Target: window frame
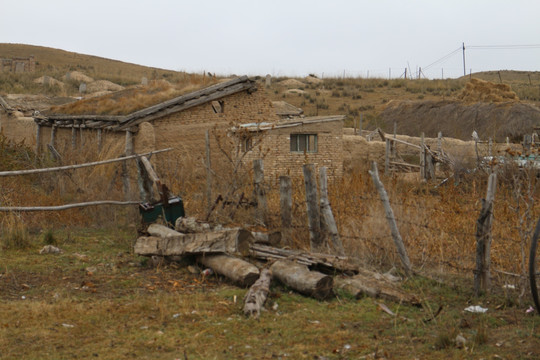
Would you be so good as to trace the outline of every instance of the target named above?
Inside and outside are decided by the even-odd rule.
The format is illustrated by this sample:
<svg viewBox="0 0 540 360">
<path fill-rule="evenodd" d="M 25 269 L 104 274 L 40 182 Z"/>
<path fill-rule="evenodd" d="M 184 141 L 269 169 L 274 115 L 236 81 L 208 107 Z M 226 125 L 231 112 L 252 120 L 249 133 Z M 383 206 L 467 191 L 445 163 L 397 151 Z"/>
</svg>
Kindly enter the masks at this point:
<svg viewBox="0 0 540 360">
<path fill-rule="evenodd" d="M 295 153 L 318 153 L 318 133 L 296 133 L 294 134 L 290 134 L 290 152 Z"/>
</svg>

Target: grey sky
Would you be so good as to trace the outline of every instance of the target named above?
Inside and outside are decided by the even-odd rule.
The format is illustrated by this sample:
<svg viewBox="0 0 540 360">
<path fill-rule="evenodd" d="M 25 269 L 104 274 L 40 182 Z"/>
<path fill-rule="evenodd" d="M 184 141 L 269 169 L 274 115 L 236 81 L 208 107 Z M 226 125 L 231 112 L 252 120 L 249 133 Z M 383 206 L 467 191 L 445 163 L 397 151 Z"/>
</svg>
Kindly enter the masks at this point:
<svg viewBox="0 0 540 360">
<path fill-rule="evenodd" d="M 501 69 L 540 71 L 540 0 L 446 0 L 359 0 L 287 0 L 209 0 L 205 1 L 139 0 L 78 1 L 72 0 L 3 0 L 0 9 L 0 42 L 40 45 L 144 65 L 191 72 L 208 71 L 226 75 L 233 74 L 288 76 L 304 76 L 310 73 L 327 76 L 360 76 L 399 77 L 407 66 L 413 73 L 421 66 L 428 77 L 440 77 L 443 69 L 445 78 L 463 75 L 462 54 L 459 50 L 445 61 L 426 68 L 430 64 L 459 48 L 464 41 L 466 48 L 466 72 Z M 528 49 L 483 49 L 471 47 L 487 45 L 539 45 Z"/>
</svg>

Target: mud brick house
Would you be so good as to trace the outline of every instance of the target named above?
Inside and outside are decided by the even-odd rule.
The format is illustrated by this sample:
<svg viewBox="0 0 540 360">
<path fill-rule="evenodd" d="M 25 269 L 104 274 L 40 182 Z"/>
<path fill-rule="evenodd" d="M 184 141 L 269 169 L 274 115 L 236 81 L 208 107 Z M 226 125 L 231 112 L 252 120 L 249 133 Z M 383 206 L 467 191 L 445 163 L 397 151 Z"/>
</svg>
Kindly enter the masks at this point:
<svg viewBox="0 0 540 360">
<path fill-rule="evenodd" d="M 328 168 L 328 174 L 330 178 L 340 178 L 343 173 L 343 121 L 346 116 L 318 116 L 283 120 L 273 123 L 245 124 L 230 130 L 241 139 L 240 143 L 245 155 L 245 161 L 253 160 L 259 158 L 264 157 L 265 176 L 272 182 L 277 182 L 280 175 L 302 176 L 302 165 L 306 163 L 312 163 L 319 167 L 324 166 Z"/>
<path fill-rule="evenodd" d="M 23 57 L 5 58 L 0 59 L 0 72 L 24 73 L 25 72 L 34 72 L 36 64 L 34 56 L 30 56 L 26 58 Z"/>
<path fill-rule="evenodd" d="M 106 141 L 119 143 L 117 156 L 121 153 L 140 153 L 169 147 L 175 149 L 166 156 L 174 160 L 179 168 L 189 163 L 196 173 L 202 177 L 205 171 L 203 163 L 206 152 L 206 131 L 227 133 L 232 125 L 249 124 L 273 124 L 274 128 L 264 128 L 269 146 L 277 151 L 271 151 L 265 158 L 265 170 L 269 177 L 278 174 L 286 174 L 289 166 L 296 167 L 304 162 L 306 156 L 316 163 L 330 167 L 330 174 L 340 175 L 342 171 L 342 150 L 341 145 L 342 117 L 303 119 L 289 123 L 282 121 L 272 103 L 267 97 L 262 85 L 247 77 L 243 76 L 209 86 L 124 115 L 102 115 L 95 113 L 69 114 L 69 109 L 77 102 L 54 109 L 54 113 L 37 114 L 34 119 L 37 126 L 34 134 L 38 151 L 45 149 L 45 144 L 52 144 L 57 150 L 76 148 L 83 143 L 85 148 L 92 147 L 98 150 Z M 218 148 L 216 138 L 211 137 L 210 142 L 213 156 L 219 156 L 220 152 Z M 291 137 L 296 137 L 299 145 L 294 152 L 289 142 Z M 308 141 L 315 141 L 315 149 Z M 113 93 L 118 97 L 122 92 Z M 308 146 L 306 155 L 303 149 Z M 315 139 L 308 135 L 316 135 Z"/>
</svg>

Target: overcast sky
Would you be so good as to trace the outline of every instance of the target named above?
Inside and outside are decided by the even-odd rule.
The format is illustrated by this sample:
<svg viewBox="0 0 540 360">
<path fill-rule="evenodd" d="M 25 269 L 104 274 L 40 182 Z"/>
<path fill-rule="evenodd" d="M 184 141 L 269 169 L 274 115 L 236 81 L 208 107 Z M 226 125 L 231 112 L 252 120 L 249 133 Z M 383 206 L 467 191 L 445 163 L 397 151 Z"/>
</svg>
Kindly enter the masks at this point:
<svg viewBox="0 0 540 360">
<path fill-rule="evenodd" d="M 400 77 L 408 67 L 414 75 L 419 66 L 428 78 L 463 76 L 462 43 L 465 43 L 466 73 L 502 69 L 540 71 L 540 0 L 534 0 L 347 0 L 190 0 L 106 0 L 0 0 L 0 42 L 39 45 L 154 67 L 192 72 L 209 71 L 224 75 L 237 74 L 287 76 L 304 76 L 310 73 L 326 76 Z M 534 45 L 528 49 L 515 45 Z M 448 54 L 447 60 L 437 62 Z"/>
</svg>

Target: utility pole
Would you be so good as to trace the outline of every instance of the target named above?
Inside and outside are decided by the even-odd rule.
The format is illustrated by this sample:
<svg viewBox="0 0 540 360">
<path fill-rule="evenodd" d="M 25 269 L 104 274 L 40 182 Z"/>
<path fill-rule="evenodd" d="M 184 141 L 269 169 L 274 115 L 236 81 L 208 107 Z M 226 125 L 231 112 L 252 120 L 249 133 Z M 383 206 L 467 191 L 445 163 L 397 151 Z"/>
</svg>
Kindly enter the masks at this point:
<svg viewBox="0 0 540 360">
<path fill-rule="evenodd" d="M 462 46 L 463 62 L 463 72 L 464 76 L 466 76 L 466 72 L 465 55 L 465 46 L 463 41 Z"/>
</svg>

